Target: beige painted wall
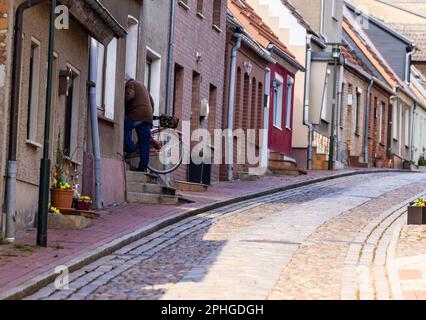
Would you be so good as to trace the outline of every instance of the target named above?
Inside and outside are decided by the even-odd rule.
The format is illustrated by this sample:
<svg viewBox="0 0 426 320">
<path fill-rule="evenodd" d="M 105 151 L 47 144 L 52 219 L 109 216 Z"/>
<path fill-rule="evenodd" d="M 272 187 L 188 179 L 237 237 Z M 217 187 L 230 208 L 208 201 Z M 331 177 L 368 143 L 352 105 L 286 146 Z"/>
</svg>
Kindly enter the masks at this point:
<svg viewBox="0 0 426 320">
<path fill-rule="evenodd" d="M 24 35 L 21 95 L 18 134 L 18 158 L 17 215 L 18 227 L 28 226 L 32 224 L 37 207 L 40 160 L 42 156 L 42 148 L 33 144 L 28 143 L 27 138 L 28 100 L 29 80 L 29 60 L 32 37 L 40 41 L 40 71 L 39 110 L 37 120 L 37 136 L 35 142 L 41 145 L 43 141 L 44 131 L 44 116 L 46 92 L 48 36 L 49 4 L 47 3 L 28 10 L 25 14 L 24 21 Z M 79 74 L 79 90 L 77 119 L 78 127 L 73 128 L 76 133 L 77 150 L 70 150 L 75 153 L 74 160 L 78 163 L 82 163 L 85 140 L 85 133 L 87 114 L 87 104 L 86 89 L 88 66 L 88 37 L 84 30 L 78 25 L 71 21 L 70 30 L 57 30 L 55 36 L 56 41 L 55 52 L 58 57 L 58 70 L 72 66 Z M 65 106 L 65 96 L 58 96 L 57 87 L 54 87 L 54 98 L 52 108 L 52 135 L 50 146 L 51 150 L 50 154 L 54 156 L 59 131 L 64 131 Z M 58 82 L 58 73 L 54 78 L 54 84 Z"/>
</svg>

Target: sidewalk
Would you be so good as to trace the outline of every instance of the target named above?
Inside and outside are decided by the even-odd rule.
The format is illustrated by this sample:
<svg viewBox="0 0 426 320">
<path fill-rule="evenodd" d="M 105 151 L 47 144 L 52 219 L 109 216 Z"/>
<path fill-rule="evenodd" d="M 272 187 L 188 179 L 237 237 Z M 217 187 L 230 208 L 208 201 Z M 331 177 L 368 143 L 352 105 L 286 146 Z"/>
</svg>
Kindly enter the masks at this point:
<svg viewBox="0 0 426 320">
<path fill-rule="evenodd" d="M 278 177 L 274 176 L 266 177 L 254 182 L 219 183 L 210 187 L 206 193 L 182 193 L 184 197 L 195 202 L 178 206 L 146 205 L 129 204 L 107 209 L 100 212 L 100 216 L 90 228 L 83 230 L 48 230 L 48 248 L 39 248 L 34 246 L 36 242 L 36 230 L 18 234 L 15 244 L 0 245 L 0 298 L 7 292 L 13 289 L 18 293 L 25 289 L 32 290 L 31 285 L 40 285 L 43 280 L 46 284 L 53 279 L 55 267 L 66 264 L 71 271 L 114 251 L 127 244 L 188 216 L 222 205 L 252 197 L 256 194 L 275 191 L 279 188 L 283 188 L 331 177 L 363 173 L 367 170 L 355 169 L 346 169 L 333 172 L 323 171 L 311 171 L 305 176 L 292 177 L 286 176 Z M 384 171 L 382 170 L 370 170 L 367 172 Z"/>
</svg>

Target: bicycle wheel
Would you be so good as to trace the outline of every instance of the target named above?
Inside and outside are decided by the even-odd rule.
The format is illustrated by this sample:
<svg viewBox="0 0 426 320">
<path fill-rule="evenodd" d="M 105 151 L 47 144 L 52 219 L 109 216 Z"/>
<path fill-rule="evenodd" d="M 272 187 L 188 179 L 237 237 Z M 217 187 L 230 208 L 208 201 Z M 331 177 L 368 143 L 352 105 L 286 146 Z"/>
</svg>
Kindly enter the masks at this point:
<svg viewBox="0 0 426 320">
<path fill-rule="evenodd" d="M 167 174 L 173 172 L 181 165 L 183 158 L 183 150 L 182 135 L 178 130 L 163 128 L 152 129 L 150 155 L 148 167 L 152 172 L 159 174 Z"/>
</svg>

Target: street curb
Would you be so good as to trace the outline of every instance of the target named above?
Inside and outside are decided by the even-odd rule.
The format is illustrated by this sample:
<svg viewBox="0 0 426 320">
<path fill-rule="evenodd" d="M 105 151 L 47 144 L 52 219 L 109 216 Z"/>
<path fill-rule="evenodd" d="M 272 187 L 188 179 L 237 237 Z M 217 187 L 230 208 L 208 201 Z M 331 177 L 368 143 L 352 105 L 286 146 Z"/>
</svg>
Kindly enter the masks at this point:
<svg viewBox="0 0 426 320">
<path fill-rule="evenodd" d="M 115 240 L 89 252 L 73 259 L 63 265 L 68 267 L 70 273 L 80 269 L 87 265 L 120 249 L 126 246 L 166 227 L 193 216 L 222 207 L 236 203 L 276 193 L 290 190 L 322 182 L 350 176 L 381 173 L 417 173 L 417 171 L 386 169 L 380 170 L 360 170 L 347 172 L 305 181 L 280 187 L 275 187 L 234 198 L 216 202 L 183 212 L 178 212 L 168 217 L 158 220 L 129 234 L 123 236 Z M 58 275 L 53 268 L 25 282 L 17 287 L 0 294 L 0 300 L 17 300 L 22 299 L 36 292 L 40 289 L 55 281 Z"/>
</svg>

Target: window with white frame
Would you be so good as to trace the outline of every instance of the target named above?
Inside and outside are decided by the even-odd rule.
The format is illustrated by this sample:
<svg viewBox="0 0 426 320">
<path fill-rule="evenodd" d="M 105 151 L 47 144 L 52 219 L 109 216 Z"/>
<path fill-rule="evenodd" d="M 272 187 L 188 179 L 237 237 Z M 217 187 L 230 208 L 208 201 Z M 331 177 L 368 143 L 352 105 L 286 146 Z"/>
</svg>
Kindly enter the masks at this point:
<svg viewBox="0 0 426 320">
<path fill-rule="evenodd" d="M 408 108 L 405 111 L 405 117 L 404 115 L 405 125 L 405 144 L 408 148 L 409 147 L 410 141 L 410 112 Z"/>
<path fill-rule="evenodd" d="M 398 106 L 395 104 L 393 104 L 392 107 L 392 136 L 394 140 L 397 140 L 398 138 L 398 120 L 397 122 L 398 116 Z"/>
<path fill-rule="evenodd" d="M 32 39 L 30 52 L 29 71 L 28 103 L 27 134 L 27 140 L 36 144 L 37 140 L 38 114 L 39 109 L 40 83 L 40 43 L 37 39 Z"/>
<path fill-rule="evenodd" d="M 144 83 L 151 95 L 153 99 L 154 103 L 154 114 L 158 116 L 160 114 L 159 103 L 160 105 L 161 83 L 161 56 L 151 48 L 147 47 L 145 66 Z"/>
<path fill-rule="evenodd" d="M 325 83 L 323 95 L 322 107 L 321 112 L 321 119 L 327 121 L 328 121 L 328 117 L 329 109 L 328 105 L 329 99 L 328 100 L 329 88 L 329 79 L 331 74 L 331 70 L 327 68 Z"/>
<path fill-rule="evenodd" d="M 384 102 L 381 102 L 379 106 L 379 139 L 379 143 L 382 143 L 383 141 L 383 116 Z"/>
<path fill-rule="evenodd" d="M 336 1 L 338 0 L 330 0 L 331 9 L 331 13 L 332 17 L 336 18 Z"/>
<path fill-rule="evenodd" d="M 282 120 L 283 98 L 283 79 L 281 76 L 277 75 L 276 74 L 275 79 L 273 84 L 274 88 L 274 109 L 273 125 L 281 130 L 282 126 Z"/>
<path fill-rule="evenodd" d="M 78 140 L 79 119 L 80 97 L 80 81 L 79 72 L 71 66 L 67 66 L 71 71 L 71 76 L 70 85 L 68 89 L 68 93 L 65 100 L 65 106 L 64 129 L 64 141 L 63 145 L 65 153 L 71 160 L 75 160 L 76 152 L 77 154 Z"/>
<path fill-rule="evenodd" d="M 105 46 L 93 39 L 97 47 L 97 59 L 98 61 L 96 91 L 96 95 L 97 107 L 106 119 L 114 120 L 115 106 L 116 82 L 117 49 L 118 42 L 116 38 L 113 38 L 106 48 Z"/>
<path fill-rule="evenodd" d="M 126 72 L 131 78 L 136 79 L 137 73 L 137 62 L 139 53 L 138 52 L 139 27 L 139 23 L 137 19 L 129 15 L 128 20 L 128 33 L 126 37 L 126 67 L 125 65 Z"/>
<path fill-rule="evenodd" d="M 294 79 L 290 76 L 288 76 L 287 81 L 287 90 L 286 109 L 285 115 L 286 119 L 285 120 L 287 129 L 291 129 L 291 122 L 293 99 L 293 95 Z"/>
</svg>

